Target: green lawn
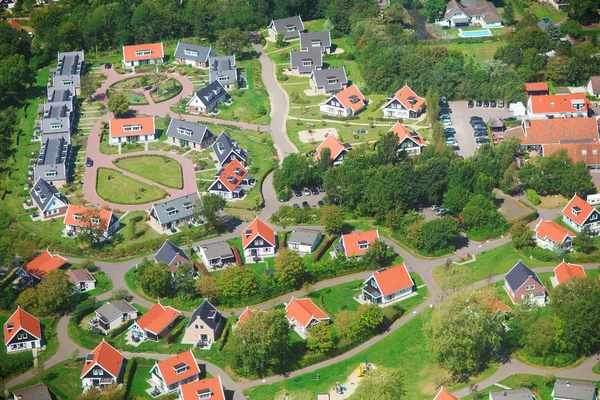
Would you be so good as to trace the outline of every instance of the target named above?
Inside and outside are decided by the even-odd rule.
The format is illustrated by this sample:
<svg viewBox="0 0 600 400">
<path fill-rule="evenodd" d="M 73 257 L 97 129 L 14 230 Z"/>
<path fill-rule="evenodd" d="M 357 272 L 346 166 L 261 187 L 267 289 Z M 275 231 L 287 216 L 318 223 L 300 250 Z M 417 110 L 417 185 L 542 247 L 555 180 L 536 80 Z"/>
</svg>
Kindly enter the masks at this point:
<svg viewBox="0 0 600 400">
<path fill-rule="evenodd" d="M 109 99 L 113 96 L 118 92 L 124 95 L 127 99 L 130 105 L 135 105 L 133 106 L 142 105 L 147 105 L 149 104 L 145 97 L 143 93 L 139 92 L 139 93 L 134 92 L 130 90 L 109 90 L 107 91 L 107 95 Z"/>
<path fill-rule="evenodd" d="M 142 156 L 134 156 L 115 160 L 114 164 L 118 167 L 134 174 L 170 188 L 179 189 L 183 189 L 182 167 L 178 162 L 168 157 L 155 155 L 144 155 Z"/>
<path fill-rule="evenodd" d="M 471 57 L 478 61 L 482 61 L 486 59 L 493 59 L 495 53 L 497 49 L 505 44 L 504 41 L 488 41 L 490 42 L 476 43 L 441 43 L 435 45 L 441 45 L 451 50 L 459 50 L 464 53 L 466 57 Z"/>
<path fill-rule="evenodd" d="M 125 336 L 127 332 L 127 330 L 120 335 L 113 339 L 111 344 L 118 349 L 130 352 L 143 353 L 177 354 L 184 352 L 190 349 L 191 345 L 184 345 L 180 343 L 185 331 L 185 327 L 189 320 L 188 318 L 182 319 L 180 318 L 179 322 L 172 328 L 171 332 L 183 326 L 183 331 L 181 331 L 181 335 L 176 339 L 174 343 L 168 344 L 166 337 L 157 342 L 149 340 L 143 341 L 139 346 L 133 346 L 126 344 Z"/>
<path fill-rule="evenodd" d="M 568 15 L 563 12 L 559 12 L 557 11 L 549 5 L 531 4 L 529 8 L 534 15 L 539 19 L 546 18 L 550 18 L 555 23 L 560 21 Z"/>
<path fill-rule="evenodd" d="M 76 362 L 69 360 L 60 363 L 49 368 L 42 372 L 41 377 L 41 382 L 45 384 L 53 394 L 62 399 L 75 399 L 82 393 L 80 376 L 83 366 L 83 362 L 79 361 Z M 38 384 L 39 380 L 35 377 L 19 385 L 8 388 L 11 392 L 15 390 Z"/>
<path fill-rule="evenodd" d="M 350 311 L 356 311 L 360 305 L 353 297 L 361 292 L 361 288 L 363 284 L 363 280 L 358 280 L 349 282 L 334 286 L 319 290 L 310 294 L 310 298 L 318 305 L 321 306 L 328 315 L 333 318 L 341 311 L 345 310 Z"/>
<path fill-rule="evenodd" d="M 140 76 L 130 78 L 119 81 L 110 86 L 111 88 L 120 89 L 140 89 L 146 86 L 151 85 L 155 85 L 161 81 L 166 77 L 159 75 L 153 74 L 146 75 L 147 82 L 141 82 Z"/>
<path fill-rule="evenodd" d="M 168 193 L 161 189 L 136 180 L 125 175 L 116 170 L 107 168 L 100 168 L 98 171 L 96 191 L 99 196 L 106 201 L 118 204 L 142 204 L 164 199 Z M 109 175 L 113 178 L 108 179 Z"/>
<path fill-rule="evenodd" d="M 156 90 L 151 92 L 151 96 L 155 103 L 163 102 L 172 98 L 178 95 L 183 90 L 181 83 L 177 79 L 171 78 L 157 85 Z"/>
</svg>

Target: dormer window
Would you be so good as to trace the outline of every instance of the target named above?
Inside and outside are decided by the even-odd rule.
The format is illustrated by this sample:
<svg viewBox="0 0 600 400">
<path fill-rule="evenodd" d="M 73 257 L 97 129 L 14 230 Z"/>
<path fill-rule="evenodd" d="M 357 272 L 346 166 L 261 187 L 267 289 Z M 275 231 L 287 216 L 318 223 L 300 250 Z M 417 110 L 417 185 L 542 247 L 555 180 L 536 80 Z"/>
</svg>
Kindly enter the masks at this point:
<svg viewBox="0 0 600 400">
<path fill-rule="evenodd" d="M 550 102 L 550 106 L 554 107 L 555 103 L 554 102 Z"/>
<path fill-rule="evenodd" d="M 289 26 L 287 27 L 286 28 L 287 32 L 292 32 L 296 30 L 296 27 L 294 26 Z"/>
<path fill-rule="evenodd" d="M 74 214 L 74 219 L 77 221 L 81 221 L 83 217 L 83 215 L 81 214 Z"/>
<path fill-rule="evenodd" d="M 196 57 L 197 57 L 199 53 L 196 51 L 191 50 L 187 49 L 184 49 L 184 54 L 189 56 Z"/>
<path fill-rule="evenodd" d="M 218 80 L 222 82 L 227 80 L 229 78 L 226 76 L 220 76 L 219 75 Z"/>
<path fill-rule="evenodd" d="M 100 218 L 96 217 L 91 217 L 90 220 L 92 224 L 99 224 L 100 222 Z"/>
<path fill-rule="evenodd" d="M 240 176 L 242 175 L 242 171 L 241 168 L 237 167 L 234 171 L 236 175 Z"/>
<path fill-rule="evenodd" d="M 252 235 L 252 231 L 251 229 L 247 229 L 245 232 L 246 237 L 250 237 Z"/>
<path fill-rule="evenodd" d="M 188 136 L 192 136 L 193 135 L 193 131 L 189 129 L 178 127 L 177 130 L 178 133 L 182 135 Z"/>
<path fill-rule="evenodd" d="M 57 130 L 62 128 L 62 124 L 60 123 L 52 123 L 50 126 L 51 129 L 53 130 Z"/>
<path fill-rule="evenodd" d="M 71 80 L 65 80 L 61 83 L 63 83 L 63 86 L 69 86 L 73 85 L 73 81 Z"/>
<path fill-rule="evenodd" d="M 359 241 L 358 244 L 360 250 L 366 250 L 369 246 L 369 242 L 367 241 Z"/>
<path fill-rule="evenodd" d="M 303 66 L 312 66 L 313 63 L 312 60 L 303 60 L 302 63 Z"/>
<path fill-rule="evenodd" d="M 197 391 L 198 398 L 201 399 L 207 399 L 213 396 L 211 395 L 213 394 L 210 388 L 204 388 L 206 389 L 201 389 Z"/>
<path fill-rule="evenodd" d="M 136 51 L 135 54 L 138 57 L 143 56 L 147 56 L 152 54 L 152 51 L 150 50 L 138 50 L 140 51 Z"/>
<path fill-rule="evenodd" d="M 123 130 L 126 132 L 135 131 L 139 131 L 143 128 L 142 127 L 140 124 L 137 124 L 133 125 L 125 125 L 123 126 Z"/>
<path fill-rule="evenodd" d="M 41 201 L 45 201 L 47 198 L 47 196 L 43 194 L 41 196 L 40 194 L 40 199 Z"/>
<path fill-rule="evenodd" d="M 10 332 L 14 329 L 15 325 L 14 327 L 14 322 L 8 322 L 7 324 L 7 328 L 8 332 Z"/>
<path fill-rule="evenodd" d="M 187 210 L 191 209 L 193 206 L 194 205 L 190 202 L 187 202 L 183 204 L 183 207 Z"/>
<path fill-rule="evenodd" d="M 209 310 L 208 318 L 212 320 L 214 320 L 215 319 L 217 315 L 217 311 L 215 310 L 211 310 L 210 312 Z"/>
<path fill-rule="evenodd" d="M 177 213 L 177 212 L 176 208 L 172 207 L 170 207 L 165 210 L 168 216 L 173 215 Z"/>
<path fill-rule="evenodd" d="M 34 190 L 35 190 L 36 193 L 40 193 L 41 191 L 41 187 L 37 186 L 36 186 Z"/>
<path fill-rule="evenodd" d="M 579 215 L 582 210 L 577 206 L 573 206 L 572 208 L 572 212 L 575 216 Z"/>
<path fill-rule="evenodd" d="M 175 369 L 176 374 L 180 374 L 184 372 L 188 369 L 187 364 L 183 363 L 180 363 L 173 366 L 174 371 Z"/>
<path fill-rule="evenodd" d="M 311 47 L 321 47 L 321 42 L 317 40 L 313 41 L 311 41 Z"/>
<path fill-rule="evenodd" d="M 230 176 L 226 179 L 231 183 L 234 184 L 236 180 L 234 176 Z"/>
<path fill-rule="evenodd" d="M 335 84 L 339 81 L 338 80 L 337 78 L 328 78 L 328 84 Z"/>
</svg>

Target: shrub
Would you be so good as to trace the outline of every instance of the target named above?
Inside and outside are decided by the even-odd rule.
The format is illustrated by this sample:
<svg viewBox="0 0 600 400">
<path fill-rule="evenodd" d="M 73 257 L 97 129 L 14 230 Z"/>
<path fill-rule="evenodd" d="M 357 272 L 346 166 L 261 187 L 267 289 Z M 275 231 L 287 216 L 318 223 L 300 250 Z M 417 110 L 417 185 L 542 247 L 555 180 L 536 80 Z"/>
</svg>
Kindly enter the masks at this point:
<svg viewBox="0 0 600 400">
<path fill-rule="evenodd" d="M 231 330 L 231 326 L 230 326 L 229 322 L 227 322 L 222 334 L 221 340 L 218 347 L 218 352 L 221 352 L 226 344 L 228 339 L 229 334 Z"/>
<path fill-rule="evenodd" d="M 537 193 L 532 189 L 526 189 L 525 191 L 528 199 L 533 205 L 537 205 L 541 203 L 541 201 Z"/>
<path fill-rule="evenodd" d="M 124 332 L 134 323 L 134 322 L 133 318 L 120 325 L 116 328 L 110 331 L 111 332 L 107 335 L 109 339 L 113 339 L 120 335 L 120 334 Z"/>
<path fill-rule="evenodd" d="M 136 358 L 133 358 L 127 361 L 126 369 L 124 375 L 124 389 L 123 398 L 125 399 L 129 398 L 129 395 L 131 388 L 133 380 L 137 367 L 138 362 Z"/>
<path fill-rule="evenodd" d="M 332 244 L 339 238 L 339 235 L 334 235 L 330 237 L 324 242 L 324 243 L 315 253 L 314 257 L 314 261 L 315 263 L 319 261 Z"/>
<path fill-rule="evenodd" d="M 167 335 L 167 343 L 171 344 L 175 342 L 182 333 L 185 328 L 185 324 L 181 323 Z"/>
</svg>

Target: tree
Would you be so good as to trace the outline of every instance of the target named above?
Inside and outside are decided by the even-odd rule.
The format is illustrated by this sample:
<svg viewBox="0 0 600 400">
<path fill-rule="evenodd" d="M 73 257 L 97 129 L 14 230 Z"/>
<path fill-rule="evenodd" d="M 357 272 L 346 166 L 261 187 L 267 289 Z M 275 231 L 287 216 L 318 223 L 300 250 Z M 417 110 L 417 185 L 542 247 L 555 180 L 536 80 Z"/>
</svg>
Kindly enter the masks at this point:
<svg viewBox="0 0 600 400">
<path fill-rule="evenodd" d="M 525 222 L 522 222 L 515 224 L 511 227 L 510 232 L 513 244 L 516 249 L 520 249 L 525 247 L 529 247 L 533 245 L 533 241 L 532 239 L 534 235 L 532 231 L 528 227 L 528 226 Z"/>
<path fill-rule="evenodd" d="M 221 293 L 217 283 L 217 279 L 212 276 L 208 277 L 207 276 L 203 276 L 195 282 L 195 287 L 201 297 L 207 298 L 210 302 L 214 304 L 218 304 L 219 297 L 221 296 Z"/>
<path fill-rule="evenodd" d="M 449 250 L 453 249 L 453 241 L 460 235 L 460 223 L 454 218 L 449 216 L 445 216 L 441 218 L 428 221 L 423 224 L 421 235 L 422 244 L 421 249 L 428 254 L 434 254 L 437 252 L 442 252 L 446 253 Z"/>
<path fill-rule="evenodd" d="M 183 265 L 179 266 L 173 274 L 172 282 L 173 286 L 179 295 L 181 295 L 186 298 L 191 298 L 194 294 L 195 281 L 194 280 L 194 267 L 188 263 L 184 263 Z"/>
<path fill-rule="evenodd" d="M 5 239 L 5 240 L 0 241 L 0 275 L 3 276 L 9 273 L 13 266 L 15 261 L 15 257 L 14 246 L 10 241 Z"/>
<path fill-rule="evenodd" d="M 129 110 L 129 101 L 123 93 L 115 92 L 109 99 L 108 104 L 108 108 L 115 116 L 115 117 L 119 118 L 123 117 L 128 114 Z"/>
<path fill-rule="evenodd" d="M 577 235 L 573 242 L 573 244 L 577 249 L 583 253 L 588 254 L 592 253 L 595 249 L 593 238 L 590 231 L 589 227 L 586 227 L 580 231 Z"/>
<path fill-rule="evenodd" d="M 583 25 L 588 25 L 598 20 L 598 8 L 600 8 L 600 4 L 598 0 L 575 0 L 569 2 L 566 7 L 566 9 L 569 13 L 571 19 L 566 21 L 565 24 L 573 20 Z"/>
<path fill-rule="evenodd" d="M 1 59 L 0 60 L 0 108 L 3 109 L 14 99 L 20 98 L 22 96 L 27 85 L 32 84 L 34 75 L 25 58 L 22 54 L 13 54 Z"/>
<path fill-rule="evenodd" d="M 242 31 L 239 27 L 234 28 L 230 28 L 222 30 L 219 34 L 218 38 L 218 42 L 220 46 L 224 48 L 227 54 L 240 54 L 243 48 L 245 47 L 249 40 L 249 36 L 247 32 Z"/>
<path fill-rule="evenodd" d="M 220 221 L 218 217 L 220 211 L 224 209 L 227 201 L 220 196 L 211 193 L 207 193 L 200 198 L 198 208 L 205 221 L 213 228 L 217 228 Z"/>
<path fill-rule="evenodd" d="M 321 208 L 321 222 L 324 226 L 326 231 L 330 234 L 341 234 L 344 224 L 345 216 L 345 212 L 341 207 L 333 205 L 326 205 Z"/>
<path fill-rule="evenodd" d="M 396 161 L 398 156 L 398 143 L 399 139 L 397 135 L 393 132 L 388 132 L 380 139 L 377 148 L 377 152 L 379 160 L 381 165 L 384 165 L 392 163 Z"/>
<path fill-rule="evenodd" d="M 378 368 L 367 373 L 366 377 L 362 378 L 353 396 L 359 399 L 369 399 L 367 398 L 382 400 L 397 400 L 403 398 L 405 394 L 403 377 L 401 371 L 398 369 Z"/>
<path fill-rule="evenodd" d="M 294 153 L 285 157 L 282 163 L 282 179 L 286 186 L 293 188 L 300 188 L 309 185 L 313 179 L 313 175 L 307 157 L 298 153 Z"/>
<path fill-rule="evenodd" d="M 470 192 L 462 186 L 452 186 L 444 195 L 443 206 L 449 210 L 456 213 L 460 212 L 465 206 L 468 202 L 470 197 Z"/>
<path fill-rule="evenodd" d="M 546 32 L 550 40 L 555 41 L 556 41 L 560 40 L 561 36 L 560 28 L 556 25 L 552 24 L 546 28 Z"/>
<path fill-rule="evenodd" d="M 45 315 L 67 311 L 72 304 L 72 299 L 71 295 L 74 289 L 74 285 L 69 280 L 63 270 L 56 270 L 46 274 L 42 279 L 35 289 L 37 293 L 38 303 L 38 309 L 41 314 Z"/>
<path fill-rule="evenodd" d="M 551 80 L 555 82 L 565 82 L 567 78 L 567 70 L 566 70 L 569 59 L 567 56 L 557 56 L 553 57 L 550 57 L 547 63 L 544 71 L 544 75 L 546 79 Z"/>
<path fill-rule="evenodd" d="M 169 297 L 172 293 L 172 277 L 167 265 L 163 263 L 151 263 L 140 272 L 137 279 L 140 286 L 144 291 L 148 295 L 155 298 L 162 297 Z"/>
<path fill-rule="evenodd" d="M 366 265 L 379 269 L 387 266 L 391 260 L 388 252 L 388 248 L 387 244 L 383 241 L 379 239 L 372 243 L 369 247 L 367 251 L 362 260 Z"/>
<path fill-rule="evenodd" d="M 124 288 L 119 288 L 121 289 L 113 290 L 111 295 L 109 299 L 110 301 L 125 300 L 130 297 L 128 290 Z"/>
<path fill-rule="evenodd" d="M 361 323 L 360 318 L 360 314 L 356 311 L 343 310 L 338 313 L 335 319 L 334 325 L 337 333 L 340 337 L 349 340 L 354 340 L 362 336 L 364 332 L 364 329 Z"/>
<path fill-rule="evenodd" d="M 278 49 L 279 48 L 285 47 L 286 43 L 284 39 L 284 34 L 285 33 L 281 32 L 277 34 L 276 39 L 275 45 Z"/>
<path fill-rule="evenodd" d="M 307 347 L 312 351 L 318 353 L 325 354 L 329 353 L 334 349 L 335 345 L 335 341 L 330 327 L 328 321 L 323 321 L 323 322 L 316 324 L 311 325 L 308 329 L 307 336 Z"/>
<path fill-rule="evenodd" d="M 218 283 L 218 287 L 223 296 L 236 299 L 237 300 L 250 297 L 256 293 L 258 289 L 258 284 L 255 276 L 252 270 L 248 268 L 226 268 L 219 276 Z"/>
<path fill-rule="evenodd" d="M 37 293 L 34 289 L 30 287 L 21 292 L 18 296 L 16 300 L 16 304 L 26 310 L 32 311 L 38 309 L 38 298 Z M 4 295 L 4 291 L 2 294 Z"/>
<path fill-rule="evenodd" d="M 334 28 L 334 26 L 330 19 L 326 19 L 323 25 L 324 30 L 327 31 L 332 31 Z"/>
<path fill-rule="evenodd" d="M 505 25 L 513 25 L 515 22 L 515 13 L 513 3 L 509 0 L 505 5 L 504 9 L 503 18 Z"/>
<path fill-rule="evenodd" d="M 303 259 L 297 254 L 299 253 L 287 248 L 279 251 L 279 253 L 275 258 L 274 266 L 275 268 L 275 277 L 285 286 L 295 289 L 301 287 L 305 279 L 306 271 Z"/>
<path fill-rule="evenodd" d="M 444 0 L 426 0 L 425 5 L 423 10 L 423 14 L 428 18 L 430 22 L 434 22 L 438 18 L 442 17 L 444 15 L 446 8 L 446 4 Z"/>
<path fill-rule="evenodd" d="M 383 311 L 379 305 L 375 304 L 364 304 L 359 306 L 358 310 L 360 322 L 366 331 L 372 331 L 379 327 L 383 320 Z"/>
</svg>

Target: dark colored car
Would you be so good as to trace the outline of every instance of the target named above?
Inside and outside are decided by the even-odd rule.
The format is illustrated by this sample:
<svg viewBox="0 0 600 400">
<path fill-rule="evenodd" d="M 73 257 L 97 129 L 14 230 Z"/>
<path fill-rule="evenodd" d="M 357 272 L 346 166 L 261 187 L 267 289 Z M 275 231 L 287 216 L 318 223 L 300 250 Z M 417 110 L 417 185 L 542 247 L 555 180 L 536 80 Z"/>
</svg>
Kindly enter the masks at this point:
<svg viewBox="0 0 600 400">
<path fill-rule="evenodd" d="M 481 100 L 477 100 L 476 102 L 476 106 L 479 107 L 483 106 L 482 105 L 482 101 Z"/>
<path fill-rule="evenodd" d="M 474 107 L 474 103 L 473 100 L 469 100 L 468 103 L 468 108 L 472 108 Z"/>
<path fill-rule="evenodd" d="M 476 138 L 476 143 L 482 144 L 483 143 L 489 143 L 490 141 L 488 137 L 480 137 Z"/>
<path fill-rule="evenodd" d="M 471 116 L 470 118 L 470 122 L 477 121 L 483 121 L 483 118 L 479 116 Z"/>
<path fill-rule="evenodd" d="M 110 69 L 112 66 L 112 64 L 110 63 L 106 63 L 105 66 L 106 69 Z"/>
<path fill-rule="evenodd" d="M 448 113 L 448 114 L 452 113 L 452 111 L 450 107 L 446 105 L 447 106 L 441 106 L 440 109 L 440 114 L 444 113 Z"/>
<path fill-rule="evenodd" d="M 88 167 L 92 167 L 93 165 L 93 160 L 89 157 L 87 157 L 86 162 L 86 166 Z"/>
<path fill-rule="evenodd" d="M 476 130 L 474 133 L 474 137 L 483 137 L 488 135 L 487 131 L 480 130 Z"/>
<path fill-rule="evenodd" d="M 490 107 L 495 108 L 497 105 L 496 101 L 491 101 L 490 103 Z"/>
<path fill-rule="evenodd" d="M 447 136 L 454 136 L 456 134 L 456 130 L 454 128 L 450 127 L 444 129 L 444 134 Z"/>
<path fill-rule="evenodd" d="M 484 108 L 488 108 L 489 106 L 489 100 L 488 102 L 487 100 L 483 102 L 483 106 Z"/>
<path fill-rule="evenodd" d="M 294 203 L 293 205 L 294 206 L 292 207 L 297 209 L 301 207 L 296 203 Z"/>
<path fill-rule="evenodd" d="M 319 193 L 319 191 L 317 187 L 316 186 L 312 186 L 311 189 L 311 193 L 314 195 L 318 195 Z"/>
<path fill-rule="evenodd" d="M 318 206 L 320 207 L 324 206 L 324 202 L 321 200 L 318 201 Z"/>
<path fill-rule="evenodd" d="M 324 189 L 322 185 L 319 185 L 318 188 L 319 192 L 323 193 L 324 191 Z"/>
<path fill-rule="evenodd" d="M 507 117 L 502 120 L 507 121 L 514 121 L 518 119 L 515 117 Z"/>
<path fill-rule="evenodd" d="M 302 203 L 302 207 L 306 209 L 306 208 L 310 208 L 310 206 L 308 202 L 307 201 L 303 201 Z"/>
<path fill-rule="evenodd" d="M 438 104 L 441 106 L 447 105 L 447 100 L 446 96 L 440 96 L 439 99 Z"/>
<path fill-rule="evenodd" d="M 295 188 L 297 189 L 294 189 L 294 193 L 296 197 L 300 197 L 302 196 L 302 192 L 299 188 Z"/>
</svg>

